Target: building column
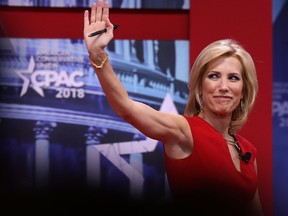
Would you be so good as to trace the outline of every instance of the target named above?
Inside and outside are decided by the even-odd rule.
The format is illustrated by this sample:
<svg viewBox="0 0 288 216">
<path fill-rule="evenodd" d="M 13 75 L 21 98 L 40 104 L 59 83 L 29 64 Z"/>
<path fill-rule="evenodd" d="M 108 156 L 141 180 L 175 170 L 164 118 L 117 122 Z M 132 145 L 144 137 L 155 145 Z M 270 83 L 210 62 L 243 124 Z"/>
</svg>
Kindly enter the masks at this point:
<svg viewBox="0 0 288 216">
<path fill-rule="evenodd" d="M 143 163 L 143 154 L 141 153 L 133 153 L 129 155 L 129 162 L 132 167 L 139 173 L 142 178 L 139 178 L 139 175 L 137 175 L 133 172 L 129 179 L 130 181 L 130 196 L 134 198 L 141 198 L 143 197 L 144 183 L 144 179 L 143 174 L 144 170 Z M 138 141 L 142 140 L 142 135 L 136 134 L 135 134 L 133 138 L 133 141 Z"/>
<path fill-rule="evenodd" d="M 100 140 L 103 135 L 107 133 L 106 129 L 90 126 L 88 129 L 86 135 L 85 133 L 86 139 L 86 171 L 87 183 L 90 187 L 97 188 L 101 187 L 100 186 L 101 172 L 101 163 L 100 159 L 101 155 L 99 151 L 95 147 L 95 145 L 100 144 Z"/>
<path fill-rule="evenodd" d="M 53 127 L 56 127 L 56 123 L 54 122 L 37 121 L 34 129 L 35 133 L 35 179 L 36 187 L 38 188 L 42 188 L 48 186 L 49 178 L 49 147 L 50 141 L 49 143 L 50 134 L 53 130 Z"/>
</svg>

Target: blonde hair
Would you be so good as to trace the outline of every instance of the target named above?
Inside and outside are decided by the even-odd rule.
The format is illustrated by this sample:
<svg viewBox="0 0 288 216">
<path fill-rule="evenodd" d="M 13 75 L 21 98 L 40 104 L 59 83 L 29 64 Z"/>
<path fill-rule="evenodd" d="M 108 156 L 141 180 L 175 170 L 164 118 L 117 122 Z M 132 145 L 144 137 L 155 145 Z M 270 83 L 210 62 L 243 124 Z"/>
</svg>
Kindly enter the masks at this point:
<svg viewBox="0 0 288 216">
<path fill-rule="evenodd" d="M 195 61 L 192 67 L 190 74 L 188 86 L 189 90 L 189 94 L 185 112 L 184 114 L 188 116 L 195 116 L 199 114 L 202 106 L 200 97 L 199 92 L 202 86 L 202 80 L 205 73 L 210 63 L 222 57 L 236 57 L 240 61 L 242 65 L 243 89 L 242 91 L 243 97 L 237 108 L 233 111 L 229 131 L 229 133 L 234 134 L 242 127 L 247 120 L 248 116 L 253 108 L 258 90 L 258 84 L 256 71 L 253 59 L 250 55 L 237 41 L 230 39 L 222 39 L 214 42 L 205 47 L 198 56 Z"/>
</svg>

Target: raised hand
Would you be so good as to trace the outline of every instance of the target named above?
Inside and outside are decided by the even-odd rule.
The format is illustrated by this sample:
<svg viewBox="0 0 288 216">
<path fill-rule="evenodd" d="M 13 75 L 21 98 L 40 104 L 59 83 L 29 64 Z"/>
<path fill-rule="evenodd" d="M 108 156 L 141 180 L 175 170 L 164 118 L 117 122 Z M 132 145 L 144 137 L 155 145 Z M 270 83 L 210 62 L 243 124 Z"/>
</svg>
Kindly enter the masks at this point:
<svg viewBox="0 0 288 216">
<path fill-rule="evenodd" d="M 95 59 L 96 59 L 100 58 L 103 54 L 105 48 L 108 44 L 113 38 L 114 37 L 113 32 L 113 24 L 110 22 L 109 17 L 109 2 L 105 0 L 104 5 L 102 1 L 103 0 L 98 0 L 98 2 L 92 4 L 91 9 L 90 18 L 89 15 L 89 11 L 85 9 L 84 16 L 84 28 L 83 33 L 86 46 L 89 53 L 90 58 Z M 102 29 L 106 29 L 107 31 L 101 34 L 91 37 L 89 37 L 90 34 L 94 32 Z"/>
</svg>

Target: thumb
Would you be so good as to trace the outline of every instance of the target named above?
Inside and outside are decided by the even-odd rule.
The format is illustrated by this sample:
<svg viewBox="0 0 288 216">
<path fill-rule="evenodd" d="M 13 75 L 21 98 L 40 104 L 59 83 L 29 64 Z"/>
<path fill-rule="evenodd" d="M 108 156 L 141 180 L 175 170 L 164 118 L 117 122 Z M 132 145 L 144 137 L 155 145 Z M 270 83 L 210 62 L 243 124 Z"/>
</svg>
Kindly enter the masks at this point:
<svg viewBox="0 0 288 216">
<path fill-rule="evenodd" d="M 109 18 L 107 18 L 106 21 L 106 25 L 109 29 L 112 28 L 113 30 L 113 24 L 111 23 Z"/>
</svg>

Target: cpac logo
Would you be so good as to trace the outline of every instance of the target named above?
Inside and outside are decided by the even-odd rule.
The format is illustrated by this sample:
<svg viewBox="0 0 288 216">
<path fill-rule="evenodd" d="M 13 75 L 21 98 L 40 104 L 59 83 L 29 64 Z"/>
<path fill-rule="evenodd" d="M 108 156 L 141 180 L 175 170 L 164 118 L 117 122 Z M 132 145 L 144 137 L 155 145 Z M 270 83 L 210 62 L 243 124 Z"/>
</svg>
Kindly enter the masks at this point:
<svg viewBox="0 0 288 216">
<path fill-rule="evenodd" d="M 288 101 L 282 101 L 284 102 L 277 101 L 273 101 L 273 117 L 274 115 L 276 116 L 277 114 L 277 118 L 274 119 L 278 120 L 275 122 L 278 122 L 278 127 L 281 128 L 287 128 L 288 126 Z"/>
<path fill-rule="evenodd" d="M 84 82 L 78 80 L 79 76 L 80 78 L 84 77 L 84 71 L 75 71 L 68 74 L 67 72 L 63 71 L 58 72 L 50 70 L 34 70 L 36 65 L 35 61 L 33 57 L 31 57 L 29 63 L 27 70 L 17 70 L 16 72 L 23 81 L 22 91 L 21 89 L 20 97 L 24 96 L 27 92 L 29 86 L 31 86 L 40 96 L 44 97 L 43 88 L 49 88 L 54 87 L 57 92 L 55 98 L 66 98 L 71 97 L 84 98 L 84 90 L 80 88 L 84 86 Z M 69 87 L 64 89 L 63 86 Z"/>
<path fill-rule="evenodd" d="M 277 115 L 276 114 L 280 117 L 286 114 L 287 116 L 288 114 L 288 101 L 278 102 L 280 101 L 273 101 L 273 115 Z"/>
</svg>

